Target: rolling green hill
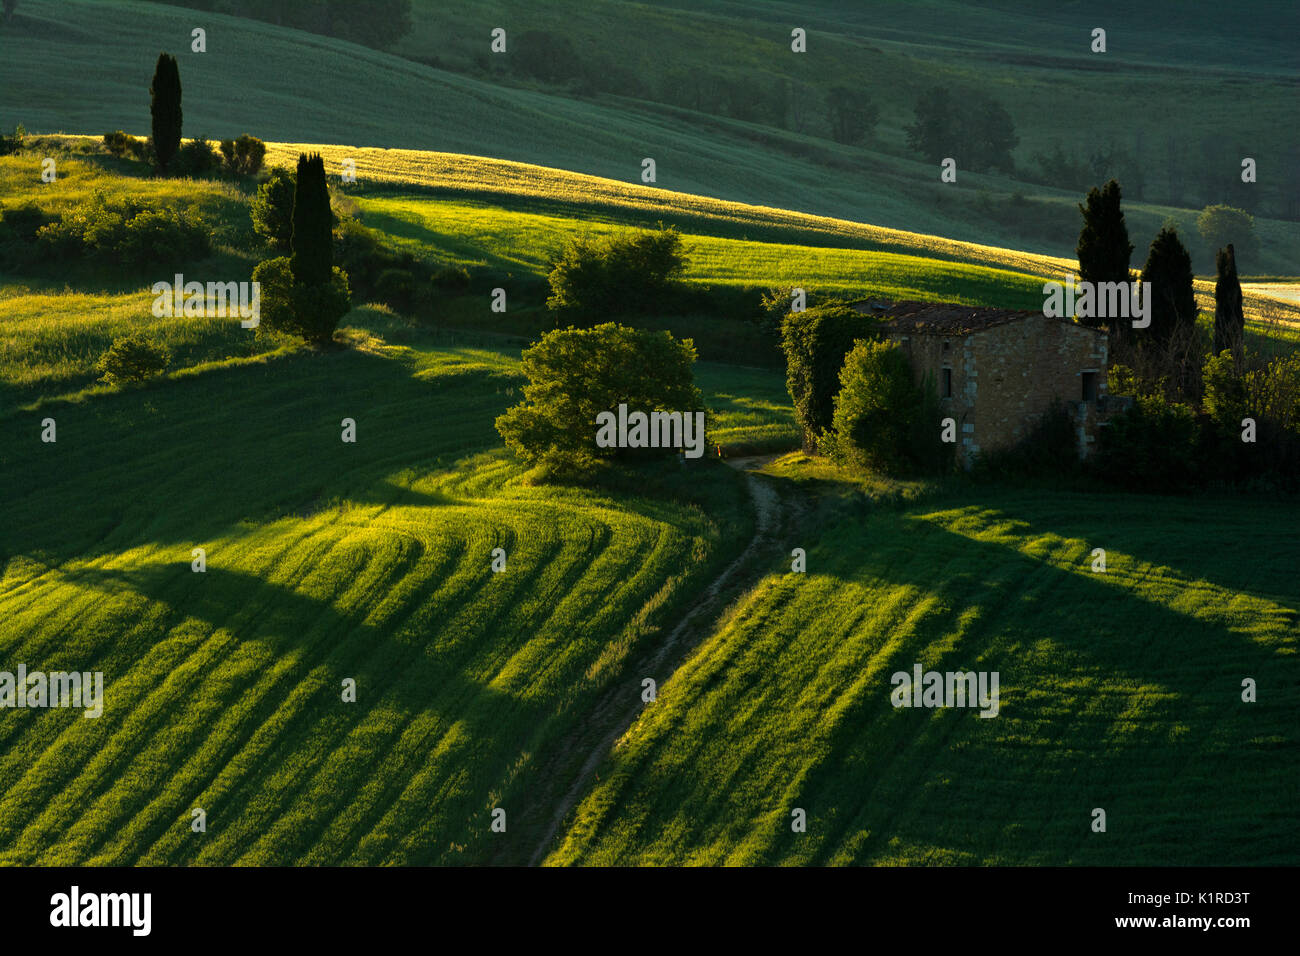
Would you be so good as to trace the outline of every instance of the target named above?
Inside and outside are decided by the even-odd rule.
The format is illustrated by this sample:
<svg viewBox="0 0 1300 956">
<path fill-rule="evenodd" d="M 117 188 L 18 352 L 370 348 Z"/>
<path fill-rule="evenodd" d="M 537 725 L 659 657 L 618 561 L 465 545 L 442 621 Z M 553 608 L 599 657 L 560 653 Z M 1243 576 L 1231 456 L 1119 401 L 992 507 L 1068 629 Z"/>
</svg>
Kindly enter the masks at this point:
<svg viewBox="0 0 1300 956">
<path fill-rule="evenodd" d="M 42 132 L 111 129 L 146 132 L 148 78 L 160 44 L 181 55 L 187 134 L 220 137 L 250 132 L 268 139 L 424 149 L 493 156 L 637 183 L 643 157 L 655 157 L 661 188 L 1064 256 L 1075 244 L 1080 183 L 1034 180 L 1035 155 L 1058 146 L 1082 160 L 1109 143 L 1136 153 L 1150 200 L 1130 182 L 1129 221 L 1140 251 L 1168 216 L 1191 232 L 1196 208 L 1224 197 L 1213 191 L 1177 202 L 1159 188 L 1171 155 L 1181 176 L 1206 166 L 1192 150 L 1226 129 L 1271 172 L 1260 181 L 1260 195 L 1278 195 L 1290 159 L 1284 134 L 1294 119 L 1295 72 L 1275 37 L 1286 35 L 1287 4 L 1226 25 L 1201 3 L 1183 21 L 1192 46 L 1175 51 L 1152 19 L 1112 10 L 1114 51 L 1101 67 L 1085 53 L 1090 16 L 1067 5 L 1030 16 L 1008 12 L 1006 35 L 955 41 L 974 14 L 951 2 L 889 5 L 870 15 L 843 4 L 826 4 L 808 17 L 814 43 L 805 58 L 787 63 L 789 24 L 798 7 L 713 5 L 687 12 L 623 3 L 538 8 L 520 4 L 423 5 L 400 56 L 249 20 L 125 0 L 27 0 L 5 36 L 8 54 L 0 67 L 0 113 Z M 941 184 L 932 163 L 918 162 L 902 141 L 916 94 L 937 83 L 999 95 L 1014 109 L 1019 137 L 1017 178 L 964 172 L 956 186 Z M 491 25 L 504 17 L 519 35 L 537 25 L 563 23 L 579 45 L 643 77 L 646 96 L 534 83 L 503 61 L 481 65 Z M 784 124 L 737 117 L 735 107 L 695 106 L 663 91 L 678 74 L 690 77 L 719 64 L 750 100 L 792 89 Z M 862 147 L 827 140 L 822 105 L 828 83 L 863 90 L 881 109 L 880 133 Z M 1263 248 L 1248 274 L 1291 274 L 1300 248 L 1300 225 L 1265 215 L 1256 221 Z M 189 30 L 206 23 L 209 53 L 188 53 Z M 1133 123 L 1115 124 L 1115 117 L 1142 115 L 1142 143 L 1134 143 Z M 42 71 L 50 61 L 78 62 L 78 71 Z M 444 70 L 405 57 L 446 57 Z M 1249 65 L 1221 51 L 1250 47 Z M 936 23 L 948 23 L 951 35 L 927 36 Z"/>
<path fill-rule="evenodd" d="M 516 363 L 498 352 L 377 346 L 324 355 L 284 353 L 192 371 L 142 391 L 93 395 L 0 420 L 0 477 L 6 490 L 6 519 L 0 541 L 0 659 L 36 670 L 100 670 L 106 680 L 104 716 L 91 721 L 74 710 L 7 710 L 0 726 L 0 859 L 12 863 L 440 863 L 521 859 L 569 780 L 562 772 L 567 749 L 583 739 L 595 700 L 618 681 L 637 687 L 627 670 L 746 533 L 750 520 L 738 475 L 706 460 L 686 475 L 641 476 L 638 494 L 525 488 L 491 426 L 519 388 Z M 500 841 L 488 829 L 489 813 L 507 807 L 511 836 Z M 57 419 L 57 444 L 42 444 L 32 428 L 46 415 Z M 341 418 L 356 418 L 358 441 L 340 442 Z M 193 807 L 207 810 L 207 834 L 190 832 Z M 489 570 L 496 546 L 508 553 L 505 574 Z M 357 703 L 341 702 L 343 678 L 356 680 Z M 206 548 L 206 573 L 190 570 L 194 547 Z"/>
<path fill-rule="evenodd" d="M 1294 863 L 1300 828 L 1289 795 L 1300 769 L 1298 619 L 1296 505 L 964 488 L 961 493 L 892 508 L 843 503 L 802 524 L 787 545 L 807 548 L 807 574 L 794 574 L 773 554 L 772 569 L 676 674 L 597 771 L 599 781 L 575 811 L 548 864 L 634 865 L 912 864 L 1255 865 Z M 920 663 L 926 671 L 999 671 L 999 713 L 981 720 L 973 710 L 893 708 L 891 675 Z M 783 485 L 805 468 L 796 457 L 772 471 Z M 1258 704 L 1240 700 L 1246 676 L 1259 683 Z M 1093 547 L 1106 548 L 1106 574 L 1091 572 Z M 1092 810 L 1106 810 L 1107 832 L 1091 832 Z M 806 811 L 807 833 L 791 832 L 793 809 Z"/>
</svg>

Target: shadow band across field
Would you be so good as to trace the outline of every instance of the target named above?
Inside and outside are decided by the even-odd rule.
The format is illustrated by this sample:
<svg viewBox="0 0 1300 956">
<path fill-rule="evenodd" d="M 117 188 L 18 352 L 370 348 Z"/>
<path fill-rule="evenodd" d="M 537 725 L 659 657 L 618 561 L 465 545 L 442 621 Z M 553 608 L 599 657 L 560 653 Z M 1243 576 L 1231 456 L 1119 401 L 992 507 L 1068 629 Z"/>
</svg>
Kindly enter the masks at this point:
<svg viewBox="0 0 1300 956">
<path fill-rule="evenodd" d="M 1286 841 L 1300 836 L 1284 810 L 1300 754 L 1292 715 L 1297 704 L 1294 624 L 1275 616 L 1268 645 L 1242 630 L 1212 594 L 1179 611 L 1133 588 L 1144 582 L 1114 567 L 1110 576 L 1091 575 L 1087 550 L 1034 557 L 1006 544 L 977 540 L 946 526 L 952 519 L 913 508 L 826 530 L 809 551 L 810 577 L 782 575 L 754 610 L 758 624 L 730 624 L 736 651 L 692 674 L 691 663 L 663 693 L 666 709 L 646 716 L 627 747 L 604 763 L 588 815 L 551 856 L 551 862 L 684 862 L 675 846 L 690 846 L 692 861 L 804 864 L 910 862 L 1056 864 L 1254 863 L 1286 860 Z M 996 719 L 980 719 L 970 710 L 892 708 L 890 675 L 916 664 L 927 670 L 998 670 L 1002 710 Z M 789 699 L 780 688 L 791 681 L 812 684 L 825 667 L 843 668 L 835 649 L 860 639 L 864 655 L 847 673 L 857 676 L 822 715 L 787 713 L 790 724 L 773 731 L 757 716 Z M 917 619 L 893 619 L 874 603 L 820 619 L 798 600 L 814 574 L 827 579 L 818 594 L 911 594 L 927 603 Z M 1001 495 L 981 517 L 994 524 L 1027 516 L 1035 534 L 1054 524 L 1069 501 L 1021 510 Z M 1243 544 L 1231 535 L 1199 543 L 1226 562 Z M 1110 817 L 1109 837 L 1088 830 L 1092 808 L 1105 807 Z M 728 725 L 701 723 L 724 700 L 734 702 Z M 790 832 L 789 808 L 807 809 L 808 833 Z M 1241 702 L 1241 679 L 1258 681 L 1259 703 Z M 782 773 L 773 768 L 775 753 L 800 754 Z M 1117 527 L 1105 536 L 1118 556 L 1125 534 Z"/>
<path fill-rule="evenodd" d="M 491 423 L 511 402 L 491 372 L 466 372 L 451 379 L 420 380 L 407 362 L 351 350 L 300 361 L 284 358 L 250 366 L 232 366 L 122 394 L 105 394 L 74 404 L 54 404 L 0 418 L 0 476 L 7 490 L 7 519 L 0 528 L 0 559 L 27 553 L 53 565 L 151 543 L 184 551 L 217 537 L 242 520 L 273 513 L 300 514 L 332 498 L 381 503 L 442 503 L 408 487 L 390 501 L 383 478 L 421 461 L 451 463 L 459 457 L 500 443 Z M 47 416 L 56 419 L 58 442 L 42 445 L 40 421 Z M 357 421 L 357 444 L 341 442 L 341 420 L 347 416 Z M 457 419 L 444 418 L 448 398 L 455 398 Z"/>
</svg>

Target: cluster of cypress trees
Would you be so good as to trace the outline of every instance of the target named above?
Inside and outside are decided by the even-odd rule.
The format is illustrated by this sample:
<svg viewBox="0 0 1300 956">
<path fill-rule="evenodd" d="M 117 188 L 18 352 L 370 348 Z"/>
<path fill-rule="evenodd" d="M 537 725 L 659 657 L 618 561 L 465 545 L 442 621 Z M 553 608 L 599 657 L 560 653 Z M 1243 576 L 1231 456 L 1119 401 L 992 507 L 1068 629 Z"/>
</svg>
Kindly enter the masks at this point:
<svg viewBox="0 0 1300 956">
<path fill-rule="evenodd" d="M 1151 323 L 1143 337 L 1155 345 L 1166 346 L 1180 334 L 1192 334 L 1197 315 L 1190 255 L 1173 228 L 1166 225 L 1151 244 L 1141 275 L 1143 286 L 1152 290 Z M 1129 239 L 1121 205 L 1121 187 L 1113 178 L 1101 188 L 1093 188 L 1080 208 L 1084 221 L 1076 248 L 1081 280 L 1093 282 L 1130 282 L 1129 260 L 1134 247 Z M 1237 276 L 1234 250 L 1231 244 L 1218 252 L 1214 349 L 1216 354 L 1226 349 L 1239 350 L 1244 330 L 1242 295 Z M 1118 323 L 1111 327 L 1112 337 L 1123 338 L 1126 330 Z M 1096 327 L 1107 320 L 1095 317 L 1079 320 Z"/>
<path fill-rule="evenodd" d="M 268 260 L 255 269 L 253 279 L 263 284 L 268 328 L 299 334 L 309 342 L 324 343 L 331 339 L 338 320 L 351 306 L 346 274 L 333 267 L 333 216 L 323 160 L 319 154 L 303 155 L 298 160 L 292 215 L 291 257 Z M 153 145 L 158 168 L 165 171 L 180 149 L 183 120 L 181 83 L 176 58 L 164 52 L 159 55 L 150 88 Z"/>
</svg>

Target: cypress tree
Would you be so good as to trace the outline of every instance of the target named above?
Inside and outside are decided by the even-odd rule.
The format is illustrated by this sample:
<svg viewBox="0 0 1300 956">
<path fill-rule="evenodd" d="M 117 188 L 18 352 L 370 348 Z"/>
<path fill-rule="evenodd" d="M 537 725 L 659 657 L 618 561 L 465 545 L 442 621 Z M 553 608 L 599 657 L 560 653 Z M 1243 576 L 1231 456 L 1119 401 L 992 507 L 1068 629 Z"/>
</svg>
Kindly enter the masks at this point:
<svg viewBox="0 0 1300 956">
<path fill-rule="evenodd" d="M 1215 290 L 1214 351 L 1216 355 L 1225 350 L 1231 350 L 1235 361 L 1239 362 L 1244 333 L 1244 316 L 1243 297 L 1235 261 L 1235 250 L 1233 244 L 1229 244 L 1218 251 L 1216 257 L 1217 280 Z"/>
<path fill-rule="evenodd" d="M 295 280 L 301 283 L 319 286 L 329 283 L 332 273 L 332 214 L 323 161 L 319 154 L 301 154 L 298 161 L 293 213 L 292 254 L 292 270 Z"/>
<path fill-rule="evenodd" d="M 1078 205 L 1084 220 L 1076 248 L 1079 264 L 1080 280 L 1093 283 L 1127 282 L 1130 278 L 1129 263 L 1134 246 L 1129 240 L 1121 204 L 1121 188 L 1116 180 L 1111 179 L 1100 190 L 1095 187 L 1090 190 L 1086 198 L 1086 205 Z M 1105 317 L 1080 318 L 1082 323 L 1096 327 L 1107 321 Z"/>
<path fill-rule="evenodd" d="M 160 169 L 165 170 L 179 148 L 182 130 L 181 86 L 177 61 L 168 53 L 161 53 L 157 61 L 150 89 L 152 126 L 152 135 L 157 162 Z"/>
<path fill-rule="evenodd" d="M 1152 341 L 1161 344 L 1167 344 L 1180 329 L 1194 326 L 1197 315 L 1190 255 L 1173 229 L 1167 227 L 1162 229 L 1152 243 L 1141 275 L 1144 298 L 1150 297 L 1151 323 L 1146 333 Z"/>
</svg>

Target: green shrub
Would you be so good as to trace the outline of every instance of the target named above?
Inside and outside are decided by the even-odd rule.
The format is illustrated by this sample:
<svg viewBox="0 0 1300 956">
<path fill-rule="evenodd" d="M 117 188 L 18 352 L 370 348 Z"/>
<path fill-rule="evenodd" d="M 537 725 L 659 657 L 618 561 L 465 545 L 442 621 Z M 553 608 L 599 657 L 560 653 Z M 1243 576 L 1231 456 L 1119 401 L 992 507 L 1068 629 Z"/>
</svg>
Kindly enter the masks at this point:
<svg viewBox="0 0 1300 956">
<path fill-rule="evenodd" d="M 210 250 L 209 234 L 201 222 L 191 219 L 171 208 L 144 210 L 125 222 L 125 233 L 118 247 L 117 254 L 125 264 L 141 267 L 169 261 L 190 261 L 207 255 Z"/>
<path fill-rule="evenodd" d="M 1264 366 L 1238 372 L 1230 350 L 1208 358 L 1202 372 L 1204 391 L 1203 404 L 1205 413 L 1198 456 L 1207 480 L 1235 485 L 1258 484 L 1274 488 L 1293 488 L 1300 484 L 1300 354 L 1283 355 Z M 1255 442 L 1244 442 L 1242 438 L 1247 418 L 1254 422 Z"/>
<path fill-rule="evenodd" d="M 660 306 L 673 281 L 684 272 L 687 262 L 681 251 L 681 236 L 675 228 L 661 226 L 656 230 L 644 230 L 595 239 L 580 237 L 572 238 L 552 261 L 548 279 L 552 291 L 546 305 L 574 321 L 589 321 L 608 316 L 654 311 Z"/>
<path fill-rule="evenodd" d="M 1129 410 L 1111 420 L 1101 431 L 1093 467 L 1101 479 L 1128 489 L 1156 493 L 1181 492 L 1195 486 L 1201 478 L 1197 465 L 1198 429 L 1194 411 L 1186 405 L 1169 402 L 1161 396 L 1139 396 Z"/>
<path fill-rule="evenodd" d="M 266 151 L 265 142 L 244 133 L 236 140 L 222 140 L 219 147 L 227 169 L 237 175 L 252 175 L 257 173 L 262 167 Z"/>
<path fill-rule="evenodd" d="M 153 162 L 154 155 L 151 141 L 140 139 L 117 129 L 117 131 L 103 134 L 103 144 L 110 153 L 119 157 L 129 156 L 140 161 Z"/>
<path fill-rule="evenodd" d="M 409 311 L 412 304 L 415 285 L 415 280 L 410 270 L 402 268 L 388 268 L 380 274 L 376 282 L 376 293 L 379 299 L 398 311 Z"/>
<path fill-rule="evenodd" d="M 141 139 L 134 137 L 128 137 L 127 148 L 134 159 L 152 165 L 156 164 L 156 153 L 152 138 Z"/>
<path fill-rule="evenodd" d="M 297 324 L 294 309 L 293 288 L 294 284 L 289 257 L 283 256 L 261 261 L 252 271 L 252 281 L 260 283 L 258 334 L 270 333 L 295 334 Z"/>
<path fill-rule="evenodd" d="M 124 157 L 129 154 L 134 155 L 133 145 L 135 138 L 118 129 L 117 131 L 103 134 L 103 144 L 111 154 L 120 157 Z"/>
<path fill-rule="evenodd" d="M 211 143 L 202 138 L 194 138 L 183 144 L 169 163 L 168 169 L 171 175 L 197 177 L 209 176 L 220 168 L 221 159 Z"/>
<path fill-rule="evenodd" d="M 834 400 L 840 386 L 840 373 L 856 340 L 876 337 L 877 324 L 874 319 L 843 304 L 830 304 L 787 315 L 782 325 L 782 348 L 786 356 L 787 387 L 794 403 L 796 418 L 803 432 L 805 449 L 813 449 L 824 434 L 833 428 Z"/>
<path fill-rule="evenodd" d="M 433 273 L 431 280 L 434 287 L 441 292 L 453 295 L 466 293 L 469 289 L 471 280 L 470 272 L 463 266 L 446 265 L 440 268 Z"/>
<path fill-rule="evenodd" d="M 350 309 L 350 291 L 347 274 L 335 266 L 329 284 L 314 286 L 294 281 L 290 257 L 278 257 L 260 262 L 253 271 L 252 280 L 260 283 L 260 316 L 259 332 L 279 333 L 297 336 L 312 344 L 324 344 L 331 341 L 338 322 Z"/>
<path fill-rule="evenodd" d="M 250 199 L 250 214 L 255 232 L 264 238 L 272 249 L 287 253 L 291 250 L 293 224 L 292 219 L 294 196 L 296 185 L 296 172 L 279 166 L 273 168 L 265 181 L 259 185 L 255 195 Z"/>
<path fill-rule="evenodd" d="M 109 202 L 101 191 L 97 191 L 85 202 L 62 212 L 59 221 L 42 226 L 37 233 L 37 242 L 51 258 L 85 257 L 131 267 L 170 266 L 206 256 L 210 250 L 209 232 L 201 218 L 170 207 L 155 208 L 133 200 Z"/>
<path fill-rule="evenodd" d="M 696 356 L 692 340 L 675 340 L 669 333 L 639 330 L 608 323 L 588 329 L 571 328 L 549 332 L 522 354 L 522 370 L 529 380 L 523 391 L 524 401 L 498 418 L 495 425 L 508 446 L 523 460 L 563 475 L 590 465 L 600 458 L 675 454 L 672 449 L 633 449 L 599 448 L 596 444 L 596 415 L 626 403 L 630 411 L 703 411 L 702 395 L 693 383 L 692 366 Z"/>
<path fill-rule="evenodd" d="M 34 242 L 39 231 L 43 227 L 55 221 L 55 217 L 48 215 L 35 205 L 28 203 L 21 206 L 7 208 L 0 212 L 0 239 L 21 241 L 25 243 Z"/>
<path fill-rule="evenodd" d="M 795 287 L 777 287 L 762 291 L 760 295 L 759 312 L 761 328 L 779 337 L 786 317 L 791 314 L 791 309 L 794 302 Z M 805 309 L 816 305 L 811 294 L 805 291 L 803 304 Z"/>
<path fill-rule="evenodd" d="M 1202 371 L 1203 399 L 1203 408 L 1215 424 L 1230 429 L 1239 428 L 1241 420 L 1248 414 L 1248 403 L 1246 379 L 1237 373 L 1232 353 L 1225 350 L 1219 354 L 1208 356 Z"/>
<path fill-rule="evenodd" d="M 101 374 L 101 381 L 111 385 L 125 384 L 143 381 L 162 372 L 166 367 L 170 359 L 167 349 L 142 333 L 134 332 L 114 339 L 108 351 L 103 354 L 94 368 Z"/>
<path fill-rule="evenodd" d="M 851 467 L 868 468 L 893 477 L 908 477 L 935 465 L 935 452 L 940 444 L 938 404 L 931 382 L 922 387 L 915 384 L 908 359 L 895 343 L 859 339 L 847 356 L 840 375 L 840 388 L 834 399 L 833 431 L 826 443 L 834 461 Z"/>
<path fill-rule="evenodd" d="M 0 156 L 8 155 L 16 153 L 22 149 L 26 136 L 25 128 L 21 124 L 17 124 L 12 135 L 8 136 L 0 135 Z"/>
</svg>

